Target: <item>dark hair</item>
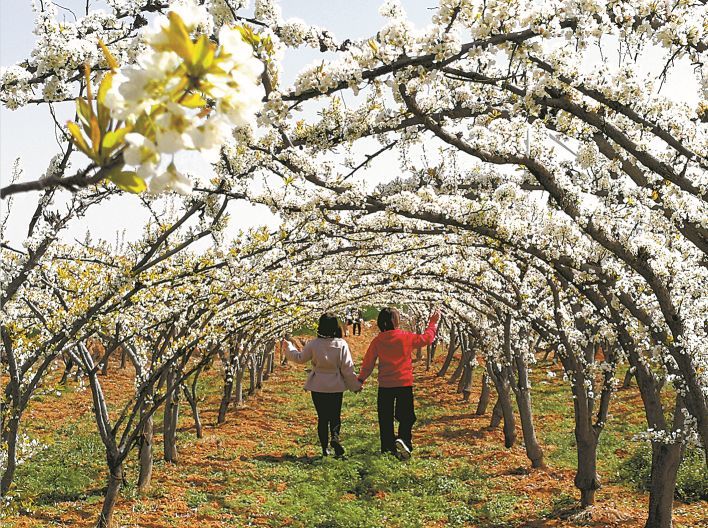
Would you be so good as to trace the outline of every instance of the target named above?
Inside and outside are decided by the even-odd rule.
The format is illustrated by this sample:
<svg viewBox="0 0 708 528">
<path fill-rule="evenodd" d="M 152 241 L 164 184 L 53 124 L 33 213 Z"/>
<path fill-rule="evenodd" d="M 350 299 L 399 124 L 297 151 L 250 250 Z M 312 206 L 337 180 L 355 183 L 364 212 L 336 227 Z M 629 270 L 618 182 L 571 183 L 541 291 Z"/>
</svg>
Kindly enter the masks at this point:
<svg viewBox="0 0 708 528">
<path fill-rule="evenodd" d="M 400 320 L 400 315 L 397 309 L 392 307 L 386 307 L 381 310 L 378 315 L 377 319 L 377 323 L 378 327 L 381 332 L 392 330 L 398 327 Z"/>
<path fill-rule="evenodd" d="M 341 337 L 341 331 L 337 317 L 330 312 L 328 312 L 321 315 L 319 319 L 317 331 L 317 336 L 323 338 L 332 338 Z"/>
</svg>

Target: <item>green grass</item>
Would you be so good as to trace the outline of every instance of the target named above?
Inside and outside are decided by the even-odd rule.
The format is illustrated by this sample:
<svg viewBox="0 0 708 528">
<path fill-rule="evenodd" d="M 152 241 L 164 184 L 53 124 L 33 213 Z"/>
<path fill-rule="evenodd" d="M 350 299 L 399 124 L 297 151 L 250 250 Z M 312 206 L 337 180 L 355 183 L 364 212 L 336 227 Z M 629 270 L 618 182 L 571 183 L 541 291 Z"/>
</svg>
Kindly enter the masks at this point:
<svg viewBox="0 0 708 528">
<path fill-rule="evenodd" d="M 480 470 L 458 465 L 458 461 L 426 456 L 435 451 L 435 445 L 418 446 L 416 456 L 403 464 L 392 456 L 380 454 L 375 419 L 375 391 L 366 391 L 358 396 L 346 395 L 343 438 L 348 452 L 346 460 L 308 456 L 317 441 L 313 431 L 294 444 L 289 455 L 282 457 L 252 457 L 257 471 L 236 479 L 236 487 L 240 489 L 267 489 L 275 483 L 282 487 L 282 491 L 263 493 L 264 501 L 252 500 L 230 501 L 234 514 L 267 517 L 271 526 L 358 528 L 398 527 L 405 528 L 421 528 L 439 520 L 450 526 L 463 526 L 474 521 L 503 522 L 513 511 L 513 498 L 488 498 L 484 474 Z M 312 413 L 303 398 L 280 412 Z M 418 414 L 424 417 L 431 408 L 419 406 Z"/>
<path fill-rule="evenodd" d="M 62 501 L 85 500 L 92 495 L 102 495 L 102 477 L 105 473 L 105 451 L 102 443 L 97 434 L 85 430 L 72 423 L 56 432 L 56 440 L 27 463 L 20 465 L 17 471 L 15 481 L 17 494 L 37 505 L 44 505 Z"/>
</svg>

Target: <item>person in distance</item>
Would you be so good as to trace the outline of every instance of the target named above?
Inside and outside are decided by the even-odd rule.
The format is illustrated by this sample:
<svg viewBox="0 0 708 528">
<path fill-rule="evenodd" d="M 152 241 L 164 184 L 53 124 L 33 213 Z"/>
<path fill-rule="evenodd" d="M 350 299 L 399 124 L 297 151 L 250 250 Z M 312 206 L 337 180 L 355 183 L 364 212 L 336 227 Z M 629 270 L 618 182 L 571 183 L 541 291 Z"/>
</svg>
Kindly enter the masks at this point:
<svg viewBox="0 0 708 528">
<path fill-rule="evenodd" d="M 414 349 L 431 344 L 435 338 L 440 317 L 440 311 L 436 309 L 431 315 L 426 330 L 422 335 L 399 329 L 401 315 L 395 307 L 381 309 L 376 322 L 381 333 L 372 340 L 362 362 L 358 381 L 363 384 L 372 372 L 378 359 L 378 391 L 377 406 L 381 448 L 382 453 L 391 453 L 403 460 L 410 458 L 413 447 L 412 442 L 412 427 L 416 420 L 414 408 L 412 354 Z M 394 417 L 399 423 L 398 436 L 394 436 Z"/>
<path fill-rule="evenodd" d="M 342 339 L 342 331 L 336 316 L 330 313 L 323 313 L 319 319 L 317 333 L 317 338 L 310 340 L 300 352 L 289 340 L 284 339 L 282 344 L 288 359 L 297 363 L 305 363 L 311 360 L 312 368 L 304 386 L 305 390 L 310 391 L 318 419 L 317 429 L 323 456 L 331 455 L 329 447 L 333 449 L 336 457 L 342 457 L 345 452 L 340 440 L 341 424 L 341 413 L 343 394 L 347 389 L 358 393 L 361 389 L 361 384 L 358 380 L 348 343 Z"/>
</svg>

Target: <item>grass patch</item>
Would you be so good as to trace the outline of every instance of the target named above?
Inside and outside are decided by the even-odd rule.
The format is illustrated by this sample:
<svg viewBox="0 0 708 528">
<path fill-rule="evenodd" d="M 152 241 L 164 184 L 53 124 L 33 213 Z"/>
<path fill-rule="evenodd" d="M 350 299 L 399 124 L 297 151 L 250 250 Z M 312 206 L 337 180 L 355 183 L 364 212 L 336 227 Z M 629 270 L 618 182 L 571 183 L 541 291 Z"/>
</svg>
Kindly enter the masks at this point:
<svg viewBox="0 0 708 528">
<path fill-rule="evenodd" d="M 101 493 L 100 489 L 104 485 L 103 478 L 106 472 L 105 465 L 105 452 L 103 444 L 96 434 L 91 434 L 79 429 L 76 423 L 60 429 L 57 433 L 57 440 L 26 464 L 21 465 L 16 472 L 16 492 L 26 500 L 30 500 L 37 505 L 46 505 L 58 502 L 80 500 Z"/>
</svg>

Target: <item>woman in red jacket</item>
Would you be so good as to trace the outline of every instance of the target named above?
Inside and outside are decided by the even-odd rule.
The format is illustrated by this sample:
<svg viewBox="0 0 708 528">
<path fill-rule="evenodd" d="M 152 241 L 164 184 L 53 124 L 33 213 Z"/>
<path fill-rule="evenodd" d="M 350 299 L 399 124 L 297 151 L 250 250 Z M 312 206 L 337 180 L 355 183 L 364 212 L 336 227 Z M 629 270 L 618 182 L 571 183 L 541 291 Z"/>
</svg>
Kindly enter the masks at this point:
<svg viewBox="0 0 708 528">
<path fill-rule="evenodd" d="M 412 427 L 416 419 L 414 411 L 412 353 L 414 349 L 431 344 L 435 338 L 440 314 L 438 309 L 431 315 L 427 328 L 423 334 L 399 330 L 400 314 L 395 308 L 384 308 L 378 315 L 377 324 L 381 332 L 370 344 L 363 360 L 358 380 L 363 383 L 372 372 L 378 358 L 379 364 L 377 409 L 382 453 L 390 452 L 402 459 L 410 458 L 412 447 Z M 394 437 L 394 417 L 399 423 L 398 437 Z"/>
</svg>

